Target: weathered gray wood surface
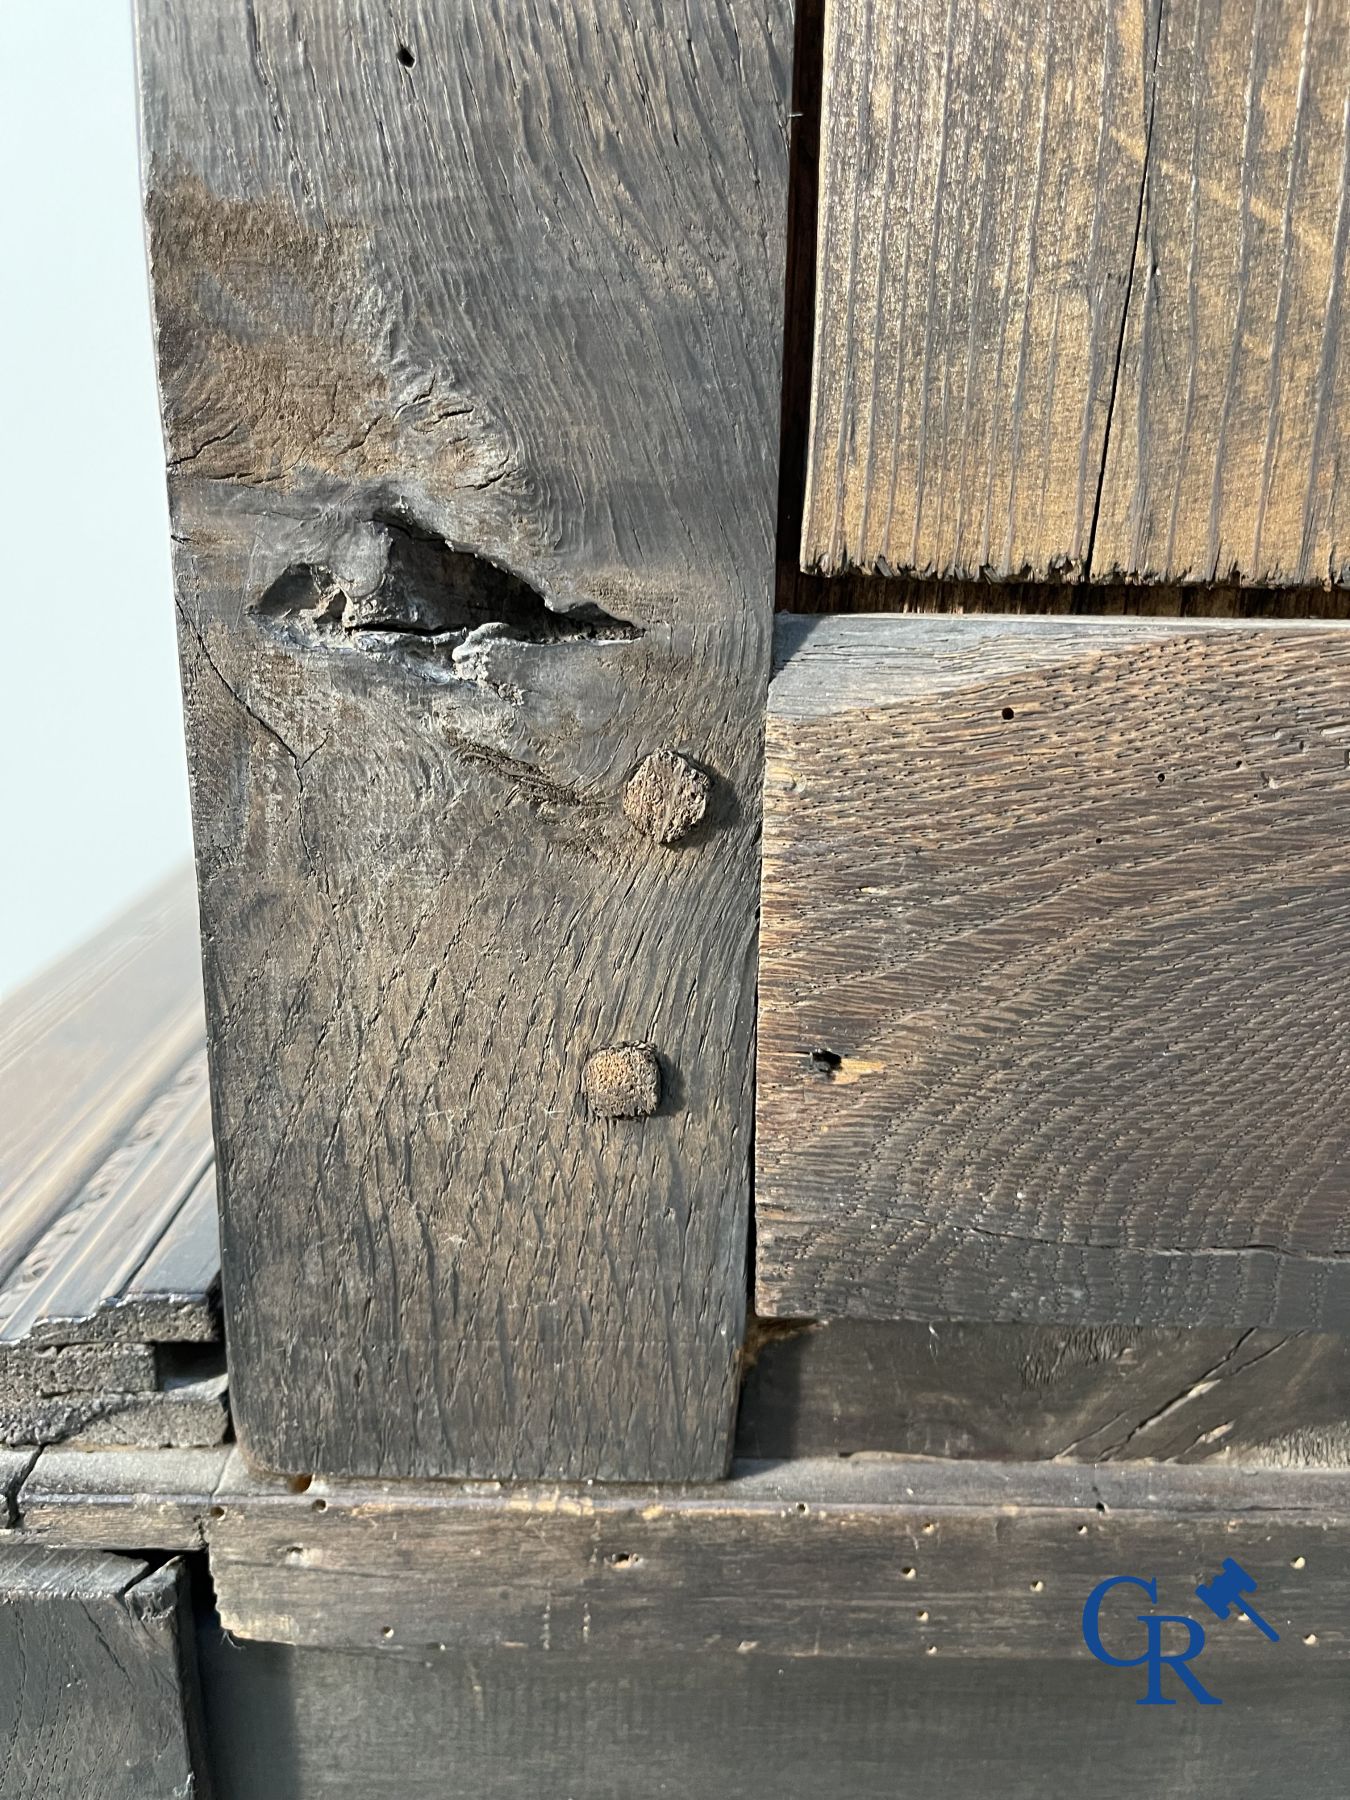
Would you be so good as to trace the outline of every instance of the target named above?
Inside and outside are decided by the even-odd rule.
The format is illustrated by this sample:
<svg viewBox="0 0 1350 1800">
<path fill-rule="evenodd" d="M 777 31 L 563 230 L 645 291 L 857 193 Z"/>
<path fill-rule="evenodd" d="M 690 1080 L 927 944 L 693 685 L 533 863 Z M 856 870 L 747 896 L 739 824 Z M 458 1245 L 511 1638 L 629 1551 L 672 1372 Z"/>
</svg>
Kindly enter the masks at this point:
<svg viewBox="0 0 1350 1800">
<path fill-rule="evenodd" d="M 15 1523 L 18 1517 L 17 1496 L 22 1483 L 35 1462 L 38 1452 L 34 1446 L 16 1448 L 0 1446 L 0 1529 L 4 1529 Z"/>
<path fill-rule="evenodd" d="M 371 0 L 203 9 L 143 0 L 140 11 L 146 181 L 213 1049 L 227 1297 L 238 1429 L 256 1460 L 279 1469 L 654 1476 L 717 1474 L 728 1453 L 744 1286 L 760 719 L 769 648 L 782 299 L 790 8 L 701 0 L 675 25 L 620 6 L 410 5 L 395 20 Z M 628 776 L 665 746 L 712 776 L 708 817 L 674 846 L 644 837 L 621 803 Z M 664 1084 L 656 1116 L 598 1120 L 582 1105 L 582 1069 L 593 1051 L 618 1042 L 654 1045 Z"/>
<path fill-rule="evenodd" d="M 1350 427 L 1350 360 L 1344 343 L 1350 306 L 1350 18 L 1342 5 L 1285 0 L 1079 0 L 1042 8 L 1007 0 L 832 0 L 826 19 L 813 414 L 802 563 L 831 572 L 849 567 L 965 577 L 1066 575 L 1329 584 L 1350 576 L 1344 443 Z"/>
<path fill-rule="evenodd" d="M 0 1793 L 8 1800 L 182 1800 L 210 1793 L 194 1772 L 193 1742 L 197 1729 L 193 1627 L 181 1564 L 170 1563 L 152 1571 L 145 1562 L 100 1554 L 0 1545 Z"/>
<path fill-rule="evenodd" d="M 986 1464 L 836 1458 L 738 1469 L 732 1480 L 703 1487 L 501 1487 L 317 1482 L 303 1490 L 250 1478 L 235 1461 L 219 1488 L 207 1536 L 221 1621 L 238 1636 L 321 1647 L 549 1651 L 566 1656 L 666 1648 L 774 1657 L 871 1655 L 902 1658 L 1083 1657 L 1081 1603 L 1102 1574 L 1143 1565 L 1168 1588 L 1192 1595 L 1200 1566 L 1232 1556 L 1261 1575 L 1270 1618 L 1282 1632 L 1315 1632 L 1319 1656 L 1350 1655 L 1350 1474 L 1130 1465 Z M 1257 1654 L 1256 1633 L 1232 1655 Z"/>
<path fill-rule="evenodd" d="M 881 1452 L 920 1456 L 1026 1460 L 1068 1458 L 1085 1463 L 1121 1459 L 1350 1468 L 1350 1340 L 1338 1333 L 1281 1334 L 1254 1330 L 1085 1328 L 844 1320 L 829 1324 L 762 1322 L 751 1335 L 751 1357 L 738 1414 L 737 1455 L 746 1459 L 770 1459 Z"/>
<path fill-rule="evenodd" d="M 1233 1662 L 1224 1639 L 1205 1651 L 1203 1671 L 1225 1703 L 1217 1708 L 1182 1703 L 1162 1714 L 1138 1710 L 1139 1673 L 1077 1663 L 922 1659 L 902 1671 L 887 1660 L 678 1655 L 655 1644 L 639 1655 L 579 1658 L 511 1653 L 406 1655 L 308 1650 L 244 1643 L 213 1633 L 203 1640 L 212 1764 L 222 1800 L 530 1800 L 545 1793 L 599 1800 L 818 1800 L 825 1794 L 848 1800 L 1044 1800 L 1078 1794 L 1121 1800 L 1157 1793 L 1174 1800 L 1261 1800 L 1266 1794 L 1344 1800 L 1347 1731 L 1343 1665 L 1320 1661 L 1300 1645 L 1273 1647 L 1268 1662 Z"/>
<path fill-rule="evenodd" d="M 0 1286 L 116 1146 L 128 1126 L 171 1082 L 201 1043 L 203 1032 L 196 911 L 190 880 L 180 872 L 98 935 L 4 1001 L 0 1014 Z"/>
<path fill-rule="evenodd" d="M 232 1453 L 224 1448 L 175 1450 L 76 1450 L 52 1446 L 33 1458 L 16 1485 L 16 1518 L 22 1537 L 70 1548 L 134 1547 L 161 1551 L 203 1550 L 217 1491 Z"/>
<path fill-rule="evenodd" d="M 1343 821 L 1350 790 L 1350 636 L 1339 626 L 913 617 L 783 621 L 768 723 L 760 1009 L 756 1222 L 758 1311 L 766 1315 L 1323 1328 L 1350 1326 L 1350 1155 L 1342 1017 L 1350 991 L 1350 866 Z"/>
<path fill-rule="evenodd" d="M 219 1328 L 206 1300 L 218 1268 L 218 1248 L 210 1255 L 214 1221 L 211 1124 L 205 1056 L 199 1048 L 151 1105 L 125 1122 L 121 1140 L 0 1286 L 0 1360 L 6 1345 L 52 1344 L 73 1345 L 108 1338 L 136 1342 L 215 1338 Z M 205 1241 L 201 1269 L 209 1285 L 177 1295 L 159 1295 L 147 1306 L 133 1288 L 171 1230 L 179 1225 L 187 1209 L 187 1227 Z"/>
<path fill-rule="evenodd" d="M 86 1433 L 104 1441 L 220 1442 L 226 1422 L 218 1301 L 219 1245 L 193 891 L 186 871 L 134 906 L 110 928 L 16 995 L 5 1010 L 0 1097 L 4 1159 L 0 1206 L 0 1442 L 41 1445 Z"/>
</svg>

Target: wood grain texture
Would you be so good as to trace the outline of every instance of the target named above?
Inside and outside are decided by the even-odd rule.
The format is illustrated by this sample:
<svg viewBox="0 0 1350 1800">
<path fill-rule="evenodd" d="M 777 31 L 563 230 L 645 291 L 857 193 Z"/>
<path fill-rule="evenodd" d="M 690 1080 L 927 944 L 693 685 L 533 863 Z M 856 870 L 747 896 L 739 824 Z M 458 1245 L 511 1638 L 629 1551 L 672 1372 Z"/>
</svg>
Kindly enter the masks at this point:
<svg viewBox="0 0 1350 1800">
<path fill-rule="evenodd" d="M 136 1116 L 167 1087 L 203 1039 L 196 906 L 186 871 L 172 875 L 103 931 L 9 997 L 0 1011 L 0 1285 L 114 1148 Z"/>
<path fill-rule="evenodd" d="M 1350 10 L 1337 0 L 1164 0 L 1140 213 L 1091 566 L 1091 573 L 1200 581 L 1231 578 L 1291 585 L 1350 585 L 1350 68 Z"/>
<path fill-rule="evenodd" d="M 1343 1032 L 1350 883 L 1343 828 L 1350 738 L 1350 638 L 1338 627 L 920 618 L 785 621 L 768 725 L 757 1150 L 757 1308 L 765 1315 L 996 1320 L 1042 1323 L 1344 1328 L 1350 1319 L 1350 1217 Z"/>
<path fill-rule="evenodd" d="M 1350 358 L 1344 347 L 1350 228 L 1350 22 L 1342 5 L 1273 0 L 1077 0 L 1070 5 L 1020 6 L 1009 0 L 832 0 L 826 16 L 813 411 L 802 566 L 950 576 L 1271 582 L 1328 586 L 1350 578 L 1343 443 L 1350 424 Z"/>
<path fill-rule="evenodd" d="M 144 1562 L 94 1553 L 0 1546 L 0 1793 L 11 1800 L 187 1800 L 210 1792 L 194 1772 L 192 1743 L 196 1732 L 192 1626 L 181 1564 L 169 1563 L 153 1571 Z"/>
<path fill-rule="evenodd" d="M 699 0 L 675 29 L 622 6 L 412 5 L 264 1 L 225 13 L 143 0 L 140 19 L 146 178 L 211 1025 L 227 1311 L 240 1438 L 267 1467 L 398 1473 L 713 1475 L 726 1465 L 744 1301 L 760 714 L 769 656 L 791 9 Z M 664 746 L 713 776 L 709 817 L 677 847 L 654 844 L 625 819 L 622 788 L 636 765 Z M 666 1095 L 655 1118 L 595 1121 L 582 1108 L 581 1070 L 592 1050 L 623 1041 L 656 1045 Z"/>
<path fill-rule="evenodd" d="M 1294 1644 L 1295 1657 L 1234 1664 L 1224 1639 L 1205 1651 L 1223 1707 L 1177 1706 L 1144 1730 L 1129 1674 L 1077 1662 L 923 1659 L 898 1672 L 889 1660 L 682 1655 L 653 1649 L 641 1655 L 575 1658 L 509 1653 L 408 1655 L 306 1650 L 239 1642 L 211 1632 L 203 1640 L 212 1769 L 225 1800 L 522 1800 L 553 1792 L 596 1800 L 763 1800 L 817 1800 L 826 1793 L 866 1800 L 964 1800 L 984 1793 L 1011 1800 L 1089 1793 L 1101 1800 L 1130 1800 L 1155 1791 L 1175 1800 L 1223 1800 L 1296 1790 L 1299 1800 L 1342 1800 L 1347 1743 L 1343 1667 Z"/>
<path fill-rule="evenodd" d="M 1213 1462 L 1266 1466 L 1350 1468 L 1350 1340 L 1342 1335 L 1191 1329 L 935 1324 L 845 1319 L 831 1324 L 764 1322 L 750 1335 L 753 1352 L 738 1412 L 737 1457 L 771 1459 L 882 1452 L 916 1456 L 1025 1460 Z"/>
<path fill-rule="evenodd" d="M 38 1455 L 35 1447 L 0 1447 L 0 1529 L 5 1529 L 16 1523 L 18 1516 L 17 1496 L 23 1481 L 31 1469 Z"/>
<path fill-rule="evenodd" d="M 213 1154 L 206 1060 L 200 1046 L 153 1103 L 126 1123 L 121 1140 L 12 1271 L 0 1291 L 0 1343 L 74 1345 L 103 1338 L 155 1341 L 158 1327 L 173 1337 L 179 1331 L 170 1307 L 161 1320 L 137 1316 L 136 1300 L 123 1304 L 126 1292 L 210 1171 Z"/>
<path fill-rule="evenodd" d="M 207 1535 L 221 1622 L 237 1636 L 303 1645 L 429 1652 L 511 1649 L 570 1657 L 663 1650 L 777 1658 L 870 1655 L 891 1659 L 1087 1658 L 1081 1635 L 1081 1602 L 1104 1571 L 1146 1566 L 1169 1589 L 1192 1595 L 1197 1577 L 1186 1572 L 1228 1555 L 1269 1573 L 1269 1615 L 1280 1631 L 1316 1632 L 1319 1658 L 1350 1655 L 1350 1478 L 1344 1474 L 1134 1465 L 989 1464 L 836 1458 L 739 1468 L 727 1482 L 652 1488 L 315 1483 L 302 1492 L 227 1471 Z M 1262 1646 L 1250 1632 L 1231 1654 L 1260 1658 Z"/>
<path fill-rule="evenodd" d="M 135 1547 L 161 1552 L 203 1550 L 212 1507 L 231 1452 L 224 1448 L 175 1450 L 77 1450 L 51 1447 L 29 1458 L 29 1466 L 15 1485 L 15 1520 L 22 1538 L 65 1548 L 104 1549 Z"/>
</svg>

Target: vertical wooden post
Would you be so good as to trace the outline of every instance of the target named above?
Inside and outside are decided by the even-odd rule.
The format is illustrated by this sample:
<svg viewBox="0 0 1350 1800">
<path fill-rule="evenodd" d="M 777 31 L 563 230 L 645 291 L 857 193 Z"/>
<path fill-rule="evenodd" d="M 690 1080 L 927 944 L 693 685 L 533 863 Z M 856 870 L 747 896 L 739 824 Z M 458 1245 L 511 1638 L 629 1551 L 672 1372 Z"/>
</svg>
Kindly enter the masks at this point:
<svg viewBox="0 0 1350 1800">
<path fill-rule="evenodd" d="M 0 1548 L 0 1793 L 49 1800 L 98 1795 L 99 1800 L 178 1800 L 189 1793 L 210 1800 L 201 1755 L 193 1630 L 184 1564 L 174 1560 L 152 1571 L 144 1561 L 94 1552 L 14 1546 Z"/>
<path fill-rule="evenodd" d="M 700 0 L 683 10 L 491 0 L 174 6 L 141 0 L 145 169 L 200 886 L 223 1224 L 224 1283 L 237 1428 L 248 1455 L 271 1468 L 390 1475 L 699 1477 L 725 1467 L 744 1304 L 761 720 L 770 639 L 791 22 L 787 1 Z"/>
</svg>

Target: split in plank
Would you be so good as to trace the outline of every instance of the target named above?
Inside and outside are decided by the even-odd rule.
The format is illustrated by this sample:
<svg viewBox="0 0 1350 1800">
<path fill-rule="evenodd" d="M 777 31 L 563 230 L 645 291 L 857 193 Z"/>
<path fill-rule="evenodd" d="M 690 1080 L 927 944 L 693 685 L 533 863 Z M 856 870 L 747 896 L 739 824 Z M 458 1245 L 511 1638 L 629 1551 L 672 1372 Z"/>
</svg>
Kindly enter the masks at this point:
<svg viewBox="0 0 1350 1800">
<path fill-rule="evenodd" d="M 1350 1468 L 1350 1339 L 1341 1334 L 1172 1328 L 1052 1327 L 843 1319 L 833 1323 L 759 1321 L 750 1334 L 750 1356 L 738 1417 L 737 1455 L 750 1460 L 882 1452 L 921 1456 L 1029 1461 L 1065 1457 L 1086 1464 L 1120 1459 L 1228 1463 L 1299 1468 Z"/>
<path fill-rule="evenodd" d="M 1350 419 L 1350 13 L 1294 0 L 1082 0 L 1036 7 L 1011 0 L 836 0 L 827 8 L 811 437 L 802 564 L 831 574 L 848 568 L 969 578 L 1074 576 L 1329 586 L 1350 581 L 1350 496 L 1345 448 Z"/>
</svg>

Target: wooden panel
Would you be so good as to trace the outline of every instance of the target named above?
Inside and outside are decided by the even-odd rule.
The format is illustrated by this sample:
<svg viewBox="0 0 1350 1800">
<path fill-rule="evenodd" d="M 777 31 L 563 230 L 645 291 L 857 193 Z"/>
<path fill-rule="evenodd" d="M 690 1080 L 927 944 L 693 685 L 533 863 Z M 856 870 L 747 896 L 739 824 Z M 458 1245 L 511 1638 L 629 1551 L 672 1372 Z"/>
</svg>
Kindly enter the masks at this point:
<svg viewBox="0 0 1350 1800">
<path fill-rule="evenodd" d="M 174 1800 L 208 1791 L 195 1783 L 192 1743 L 196 1728 L 192 1670 L 193 1636 L 182 1565 L 171 1563 L 151 1572 L 144 1562 L 89 1553 L 6 1546 L 0 1549 L 0 1792 L 9 1800 L 69 1800 L 90 1795 L 102 1800 Z"/>
<path fill-rule="evenodd" d="M 782 295 L 790 6 L 700 0 L 673 30 L 615 1 L 582 10 L 475 0 L 453 12 L 424 0 L 391 17 L 375 0 L 203 9 L 142 0 L 145 163 L 213 1049 L 227 1311 L 240 1438 L 265 1466 L 395 1473 L 712 1475 L 726 1466 L 744 1302 L 760 716 L 769 649 Z M 597 1117 L 583 1100 L 583 1068 L 596 1050 L 654 1045 L 663 1092 L 653 1117 Z M 668 818 L 655 791 L 671 758 L 628 780 L 663 747 L 696 765 Z"/>
<path fill-rule="evenodd" d="M 0 1111 L 0 1284 L 7 1277 L 143 1110 L 171 1081 L 203 1039 L 196 910 L 189 878 L 177 872 L 90 941 L 8 998 L 0 1009 L 0 1076 L 6 1101 Z"/>
<path fill-rule="evenodd" d="M 124 1333 L 143 1336 L 156 1343 L 216 1341 L 220 1334 L 216 1307 L 221 1273 L 215 1170 L 213 1164 L 199 1179 L 149 1255 L 132 1276 L 112 1306 Z"/>
<path fill-rule="evenodd" d="M 174 1450 L 77 1450 L 51 1447 L 32 1460 L 15 1492 L 20 1536 L 68 1548 L 111 1548 L 133 1546 L 175 1551 L 204 1549 L 212 1506 L 230 1454 L 225 1448 Z"/>
<path fill-rule="evenodd" d="M 784 666 L 771 688 L 764 862 L 757 1207 L 757 1307 L 768 1315 L 1342 1328 L 1350 1324 L 1350 1177 L 1341 1018 L 1347 1006 L 1350 880 L 1343 825 L 1350 780 L 1350 636 L 1337 627 L 917 618 L 783 621 Z"/>
<path fill-rule="evenodd" d="M 212 1767 L 223 1800 L 527 1800 L 548 1792 L 600 1800 L 676 1795 L 685 1800 L 816 1800 L 829 1793 L 861 1800 L 961 1800 L 983 1794 L 1017 1800 L 1086 1793 L 1098 1800 L 1131 1800 L 1152 1793 L 1193 1800 L 1289 1793 L 1296 1774 L 1298 1800 L 1344 1800 L 1347 1735 L 1343 1664 L 1320 1661 L 1300 1644 L 1274 1647 L 1267 1662 L 1233 1663 L 1226 1638 L 1204 1652 L 1222 1708 L 1192 1706 L 1184 1695 L 1153 1730 L 1141 1725 L 1139 1674 L 1077 1663 L 923 1659 L 898 1672 L 888 1660 L 679 1655 L 652 1644 L 639 1655 L 576 1658 L 512 1653 L 409 1655 L 310 1650 L 244 1643 L 214 1633 L 203 1643 Z"/>
<path fill-rule="evenodd" d="M 205 1057 L 199 1048 L 153 1105 L 127 1122 L 122 1140 L 0 1287 L 0 1343 L 74 1344 L 103 1337 L 154 1338 L 157 1325 L 176 1336 L 178 1328 L 172 1310 L 160 1320 L 136 1316 L 136 1303 L 123 1304 L 127 1290 L 211 1168 L 212 1140 Z"/>
<path fill-rule="evenodd" d="M 1198 581 L 1230 578 L 1286 584 L 1350 584 L 1350 136 L 1350 10 L 1339 0 L 1324 5 L 1303 0 L 1164 0 L 1142 199 L 1091 571 Z"/>
<path fill-rule="evenodd" d="M 1344 437 L 1350 426 L 1350 358 L 1344 350 L 1350 229 L 1350 20 L 1343 5 L 1284 0 L 1090 0 L 1033 8 L 1008 0 L 835 0 L 827 7 L 814 393 L 802 565 L 981 578 L 1071 576 L 1325 584 L 1350 579 Z"/>
<path fill-rule="evenodd" d="M 17 1496 L 22 1483 L 32 1466 L 38 1453 L 34 1448 L 11 1448 L 0 1445 L 0 1529 L 7 1528 L 16 1522 L 18 1515 Z"/>
<path fill-rule="evenodd" d="M 737 1456 L 770 1459 L 881 1452 L 958 1458 L 1199 1461 L 1350 1469 L 1350 1339 L 1338 1333 L 1282 1334 L 1255 1330 L 1079 1328 L 845 1320 L 829 1324 L 761 1322 L 751 1336 L 752 1355 L 738 1412 Z"/>
<path fill-rule="evenodd" d="M 566 1656 L 666 1648 L 776 1657 L 874 1655 L 888 1659 L 1086 1657 L 1080 1629 L 1082 1602 L 1102 1573 L 1145 1565 L 1164 1585 L 1193 1595 L 1197 1568 L 1230 1555 L 1267 1575 L 1269 1615 L 1280 1631 L 1315 1632 L 1320 1657 L 1350 1655 L 1350 1483 L 1343 1474 L 1130 1465 L 995 1464 L 830 1459 L 739 1468 L 732 1480 L 703 1487 L 431 1487 L 315 1482 L 303 1491 L 250 1478 L 236 1462 L 220 1486 L 207 1536 L 221 1622 L 238 1636 L 320 1647 L 547 1651 Z M 1252 1632 L 1233 1655 L 1259 1655 L 1263 1644 Z"/>
</svg>

